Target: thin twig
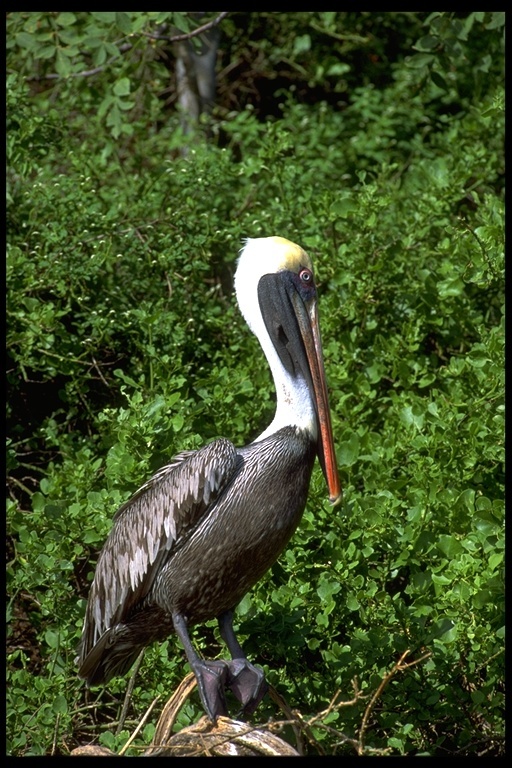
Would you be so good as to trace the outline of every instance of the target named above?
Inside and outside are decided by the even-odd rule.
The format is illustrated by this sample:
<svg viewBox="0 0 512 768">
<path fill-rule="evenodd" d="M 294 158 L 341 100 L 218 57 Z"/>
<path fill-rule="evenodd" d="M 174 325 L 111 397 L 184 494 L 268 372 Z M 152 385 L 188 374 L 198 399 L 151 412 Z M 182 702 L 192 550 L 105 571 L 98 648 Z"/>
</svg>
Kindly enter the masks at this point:
<svg viewBox="0 0 512 768">
<path fill-rule="evenodd" d="M 281 709 L 285 714 L 288 719 L 288 722 L 291 726 L 295 736 L 296 744 L 296 748 L 300 755 L 304 755 L 304 746 L 300 728 L 297 723 L 297 719 L 283 696 L 270 684 L 268 693 L 270 697 Z"/>
<path fill-rule="evenodd" d="M 210 21 L 190 32 L 172 36 L 167 36 L 143 32 L 143 35 L 152 39 L 163 40 L 174 43 L 175 42 L 179 42 L 190 39 L 197 36 L 219 24 L 228 14 L 230 12 L 221 12 L 214 20 Z"/>
<path fill-rule="evenodd" d="M 106 61 L 105 64 L 101 65 L 89 70 L 84 70 L 80 72 L 69 73 L 68 77 L 88 77 L 99 73 L 103 71 L 112 63 L 119 58 L 121 54 L 129 50 L 133 47 L 130 43 L 125 43 L 119 47 L 120 53 L 113 56 Z M 49 73 L 42 76 L 36 75 L 30 76 L 25 79 L 28 81 L 36 80 L 37 81 L 47 79 L 62 79 L 63 76 L 57 73 Z"/>
<path fill-rule="evenodd" d="M 402 654 L 399 660 L 394 666 L 388 674 L 384 677 L 365 710 L 359 733 L 358 754 L 362 755 L 364 751 L 363 738 L 368 722 L 370 715 L 374 708 L 375 704 L 385 688 L 398 671 L 402 671 L 423 661 L 431 655 L 430 651 L 420 658 L 406 664 L 403 663 L 405 659 L 411 652 L 409 649 Z"/>
<path fill-rule="evenodd" d="M 501 649 L 491 656 L 484 662 L 482 664 L 475 668 L 475 675 L 480 672 L 481 668 L 482 669 L 498 656 L 504 653 L 505 649 L 501 647 Z"/>
<path fill-rule="evenodd" d="M 91 356 L 93 363 L 93 365 L 95 369 L 98 373 L 102 382 L 109 388 L 109 385 L 102 373 L 94 356 L 94 355 Z"/>
<path fill-rule="evenodd" d="M 15 477 L 13 476 L 9 476 L 8 480 L 18 486 L 21 490 L 29 496 L 31 497 L 33 495 L 34 491 L 29 489 L 27 486 Z"/>
<path fill-rule="evenodd" d="M 58 735 L 60 720 L 60 714 L 57 714 L 56 718 L 56 722 L 55 724 L 53 741 L 52 743 L 51 756 L 55 756 L 57 747 L 57 743 Z"/>
<path fill-rule="evenodd" d="M 147 721 L 153 709 L 162 696 L 158 695 L 153 701 L 148 708 L 146 712 L 130 737 L 119 753 L 119 756 L 122 756 L 127 750 L 136 737 Z"/>
<path fill-rule="evenodd" d="M 317 31 L 342 42 L 346 42 L 361 45 L 368 43 L 370 39 L 369 37 L 365 37 L 355 34 L 340 34 L 328 29 L 313 21 L 310 21 L 310 26 Z"/>
<path fill-rule="evenodd" d="M 130 703 L 135 683 L 135 680 L 144 655 L 144 648 L 137 658 L 137 659 L 133 668 L 133 672 L 130 677 L 125 697 L 121 714 L 116 732 L 116 736 L 120 733 L 124 724 Z"/>
<path fill-rule="evenodd" d="M 350 706 L 354 706 L 361 698 L 365 698 L 358 687 L 357 678 L 353 678 L 352 682 L 354 693 L 354 698 L 348 701 L 335 701 L 340 693 L 339 689 L 332 698 L 327 708 L 321 712 L 306 721 L 298 710 L 293 710 L 293 714 L 299 724 L 301 729 L 306 735 L 309 741 L 317 750 L 322 755 L 326 755 L 325 750 L 315 737 L 311 730 L 314 725 L 329 733 L 336 735 L 340 743 L 350 743 L 357 752 L 357 741 L 349 737 L 342 732 L 329 726 L 322 722 L 317 723 L 317 721 L 324 718 L 333 711 L 337 711 L 343 707 Z"/>
<path fill-rule="evenodd" d="M 354 691 L 354 695 L 353 699 L 346 701 L 342 701 L 336 702 L 337 697 L 340 695 L 341 691 L 338 689 L 331 700 L 327 708 L 307 721 L 308 726 L 315 724 L 317 720 L 322 719 L 329 715 L 333 711 L 343 707 L 355 705 L 361 698 L 365 698 L 359 690 L 357 680 L 355 677 L 352 681 Z"/>
</svg>

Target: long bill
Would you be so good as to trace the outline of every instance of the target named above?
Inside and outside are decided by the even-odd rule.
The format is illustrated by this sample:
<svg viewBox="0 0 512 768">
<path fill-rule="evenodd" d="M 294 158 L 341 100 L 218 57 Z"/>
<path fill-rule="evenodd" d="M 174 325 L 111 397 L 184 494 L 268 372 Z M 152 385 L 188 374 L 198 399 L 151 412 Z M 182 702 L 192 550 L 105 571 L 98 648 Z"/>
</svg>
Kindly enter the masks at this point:
<svg viewBox="0 0 512 768">
<path fill-rule="evenodd" d="M 297 294 L 291 296 L 308 361 L 319 427 L 319 446 L 318 457 L 328 486 L 330 502 L 334 505 L 339 504 L 343 496 L 337 468 L 333 435 L 321 340 L 316 300 L 313 300 L 307 307 Z"/>
</svg>

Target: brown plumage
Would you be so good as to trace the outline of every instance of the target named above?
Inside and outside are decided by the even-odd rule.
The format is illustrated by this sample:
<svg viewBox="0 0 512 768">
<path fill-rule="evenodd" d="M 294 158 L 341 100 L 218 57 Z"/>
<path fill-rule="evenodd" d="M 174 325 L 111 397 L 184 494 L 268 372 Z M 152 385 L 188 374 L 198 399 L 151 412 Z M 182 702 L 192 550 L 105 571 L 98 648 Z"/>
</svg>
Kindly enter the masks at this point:
<svg viewBox="0 0 512 768">
<path fill-rule="evenodd" d="M 181 453 L 140 488 L 116 513 L 110 534 L 100 554 L 90 592 L 78 657 L 79 673 L 92 686 L 126 673 L 142 648 L 177 632 L 198 680 L 198 688 L 207 714 L 213 719 L 226 712 L 224 688 L 230 688 L 248 712 L 253 710 L 267 689 L 261 672 L 247 661 L 232 629 L 232 612 L 242 598 L 276 560 L 297 527 L 304 509 L 315 456 L 319 454 L 334 502 L 341 495 L 337 478 L 316 317 L 316 296 L 309 258 L 300 248 L 277 237 L 250 241 L 240 259 L 239 272 L 245 279 L 236 286 L 239 303 L 263 347 L 276 381 L 278 405 L 274 422 L 257 440 L 238 450 L 229 440 L 219 438 L 197 451 Z M 187 627 L 216 617 L 233 661 L 206 662 L 197 655 L 188 636 Z M 269 274 L 267 263 L 254 274 L 253 258 L 259 251 L 275 268 Z"/>
</svg>

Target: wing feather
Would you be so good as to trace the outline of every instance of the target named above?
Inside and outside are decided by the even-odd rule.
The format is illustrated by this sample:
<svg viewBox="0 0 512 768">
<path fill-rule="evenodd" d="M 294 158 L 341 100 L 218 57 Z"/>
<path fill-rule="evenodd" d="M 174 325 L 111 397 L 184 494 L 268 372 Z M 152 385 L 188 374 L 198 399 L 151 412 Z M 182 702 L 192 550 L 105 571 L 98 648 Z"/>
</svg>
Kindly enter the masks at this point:
<svg viewBox="0 0 512 768">
<path fill-rule="evenodd" d="M 159 571 L 175 545 L 187 537 L 232 479 L 240 459 L 234 446 L 229 440 L 219 438 L 197 451 L 190 451 L 179 454 L 167 465 L 158 470 L 115 514 L 113 528 L 99 556 L 88 602 L 79 657 L 80 664 L 107 630 L 124 620 L 127 616 L 148 593 Z"/>
</svg>

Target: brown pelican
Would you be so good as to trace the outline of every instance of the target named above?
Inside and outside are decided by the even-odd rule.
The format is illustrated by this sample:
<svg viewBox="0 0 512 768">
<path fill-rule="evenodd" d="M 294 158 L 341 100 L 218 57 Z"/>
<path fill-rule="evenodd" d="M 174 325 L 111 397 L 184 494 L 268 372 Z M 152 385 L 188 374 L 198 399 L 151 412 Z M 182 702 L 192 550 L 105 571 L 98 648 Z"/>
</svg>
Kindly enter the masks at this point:
<svg viewBox="0 0 512 768">
<path fill-rule="evenodd" d="M 78 657 L 79 673 L 91 686 L 107 682 L 114 676 L 126 673 L 143 647 L 177 633 L 197 681 L 202 704 L 211 720 L 226 712 L 225 689 L 230 689 L 241 703 L 245 713 L 252 713 L 267 690 L 262 671 L 250 664 L 236 638 L 232 627 L 233 609 L 277 559 L 297 527 L 305 507 L 314 459 L 318 455 L 333 505 L 342 497 L 336 464 L 317 312 L 317 298 L 311 260 L 303 248 L 280 237 L 248 239 L 240 255 L 234 283 L 240 310 L 259 341 L 273 373 L 277 399 L 276 414 L 270 426 L 249 445 L 238 449 L 228 440 L 220 437 L 198 450 L 178 454 L 137 491 L 116 513 L 111 531 L 100 554 L 90 592 Z M 231 661 L 206 661 L 197 654 L 188 635 L 188 627 L 217 617 L 220 633 L 230 652 Z"/>
</svg>

